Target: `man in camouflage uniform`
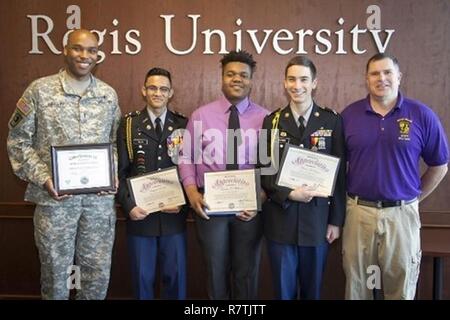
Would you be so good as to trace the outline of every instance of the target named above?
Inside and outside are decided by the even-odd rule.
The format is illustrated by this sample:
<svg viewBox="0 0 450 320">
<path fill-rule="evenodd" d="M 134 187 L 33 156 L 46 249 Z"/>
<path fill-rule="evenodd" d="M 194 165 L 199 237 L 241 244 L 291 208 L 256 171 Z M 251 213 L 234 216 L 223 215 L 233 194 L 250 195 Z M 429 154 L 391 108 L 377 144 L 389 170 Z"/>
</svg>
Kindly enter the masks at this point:
<svg viewBox="0 0 450 320">
<path fill-rule="evenodd" d="M 29 182 L 24 199 L 37 204 L 34 216 L 34 234 L 41 264 L 41 291 L 43 299 L 68 299 L 70 286 L 74 283 L 69 277 L 73 269 L 74 261 L 79 270 L 80 280 L 76 299 L 105 299 L 109 280 L 112 248 L 114 239 L 116 214 L 113 194 L 58 195 L 52 183 L 50 147 L 54 146 L 95 143 L 112 143 L 115 147 L 116 133 L 121 117 L 116 91 L 107 84 L 94 77 L 91 73 L 97 62 L 98 43 L 96 37 L 88 30 L 76 30 L 69 35 L 68 43 L 64 49 L 66 68 L 57 74 L 35 80 L 24 92 L 9 122 L 10 130 L 7 143 L 8 153 L 14 173 L 20 178 Z"/>
</svg>

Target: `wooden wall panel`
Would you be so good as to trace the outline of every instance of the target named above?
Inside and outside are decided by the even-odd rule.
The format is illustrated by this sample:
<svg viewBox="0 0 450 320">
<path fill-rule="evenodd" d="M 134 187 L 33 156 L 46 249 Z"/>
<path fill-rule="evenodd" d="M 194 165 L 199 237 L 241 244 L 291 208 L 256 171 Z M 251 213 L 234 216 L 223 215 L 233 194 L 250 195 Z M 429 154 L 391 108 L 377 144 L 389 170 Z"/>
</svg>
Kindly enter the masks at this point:
<svg viewBox="0 0 450 320">
<path fill-rule="evenodd" d="M 19 203 L 0 204 L 0 299 L 39 299 L 39 260 L 33 237 L 33 206 Z M 130 276 L 126 246 L 125 221 L 119 209 L 113 257 L 111 280 L 107 299 L 132 299 L 132 294 Z M 188 299 L 206 299 L 206 272 L 197 240 L 193 219 L 188 219 Z M 324 280 L 322 299 L 344 299 L 345 276 L 342 269 L 341 246 L 341 241 L 339 240 L 330 247 Z M 432 299 L 432 261 L 431 257 L 426 256 L 422 260 L 420 279 L 417 294 L 417 299 Z M 263 246 L 260 276 L 260 299 L 273 299 L 270 267 L 267 255 L 266 245 Z M 450 238 L 450 212 L 442 213 L 435 213 L 425 212 L 423 221 L 430 222 L 431 228 L 436 228 L 436 223 L 444 227 L 444 231 L 447 235 L 446 239 Z M 443 299 L 450 299 L 450 258 L 444 258 L 444 268 Z"/>
</svg>

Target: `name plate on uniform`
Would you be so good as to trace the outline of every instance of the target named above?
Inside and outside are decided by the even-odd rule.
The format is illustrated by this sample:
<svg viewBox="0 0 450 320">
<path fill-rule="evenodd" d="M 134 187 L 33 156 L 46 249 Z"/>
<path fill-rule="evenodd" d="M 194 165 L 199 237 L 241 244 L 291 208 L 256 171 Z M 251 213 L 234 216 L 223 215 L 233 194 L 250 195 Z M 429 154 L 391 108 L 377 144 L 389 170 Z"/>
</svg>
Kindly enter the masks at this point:
<svg viewBox="0 0 450 320">
<path fill-rule="evenodd" d="M 287 187 L 293 189 L 303 186 L 327 196 L 333 195 L 335 184 L 340 163 L 340 158 L 322 153 L 313 151 L 289 144 L 285 150 L 282 157 L 281 166 L 277 177 L 276 184 L 283 187 Z"/>
<path fill-rule="evenodd" d="M 153 172 L 127 179 L 128 187 L 132 198 L 138 207 L 140 207 L 149 213 L 160 211 L 165 208 L 171 208 L 183 205 L 186 203 L 182 187 L 179 179 L 178 172 L 176 167 L 171 167 L 166 169 Z"/>
<path fill-rule="evenodd" d="M 78 194 L 97 193 L 103 191 L 115 191 L 114 175 L 114 166 L 112 146 L 109 142 L 101 144 L 85 144 L 77 145 L 55 146 L 51 146 L 51 155 L 53 179 L 54 188 L 59 195 L 68 194 Z"/>
<path fill-rule="evenodd" d="M 260 180 L 260 169 L 248 169 L 244 170 L 234 170 L 211 172 L 204 173 L 204 199 L 210 208 L 204 211 L 209 215 L 236 214 L 244 210 L 251 211 L 261 210 L 260 191 L 261 191 Z"/>
</svg>

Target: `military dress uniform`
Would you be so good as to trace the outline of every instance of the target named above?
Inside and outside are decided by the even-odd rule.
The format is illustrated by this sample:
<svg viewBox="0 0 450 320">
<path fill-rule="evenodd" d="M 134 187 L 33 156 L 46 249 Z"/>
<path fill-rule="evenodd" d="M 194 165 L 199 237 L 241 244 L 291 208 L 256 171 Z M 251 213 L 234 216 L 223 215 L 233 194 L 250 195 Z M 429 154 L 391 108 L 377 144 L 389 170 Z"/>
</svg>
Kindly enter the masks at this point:
<svg viewBox="0 0 450 320">
<path fill-rule="evenodd" d="M 133 282 L 136 298 L 143 299 L 153 299 L 158 257 L 160 258 L 159 264 L 162 273 L 161 277 L 163 286 L 162 298 L 173 299 L 184 299 L 186 294 L 186 238 L 185 234 L 187 209 L 185 205 L 178 214 L 157 212 L 149 214 L 145 219 L 137 221 L 127 219 L 128 248 L 130 253 Z M 120 184 L 117 197 L 127 217 L 136 204 L 130 196 L 126 179 L 150 172 L 167 168 L 174 166 L 182 144 L 182 134 L 188 120 L 184 115 L 167 110 L 161 136 L 158 137 L 157 131 L 146 108 L 142 110 L 129 113 L 122 120 L 118 133 L 119 174 Z"/>
<path fill-rule="evenodd" d="M 262 185 L 267 194 L 268 198 L 263 207 L 264 233 L 268 241 L 269 255 L 274 275 L 274 285 L 277 299 L 297 299 L 297 278 L 300 283 L 300 298 L 307 299 L 318 299 L 320 295 L 321 280 L 326 258 L 328 246 L 326 239 L 327 225 L 343 226 L 345 214 L 345 151 L 341 117 L 331 109 L 320 107 L 314 103 L 309 119 L 305 128 L 300 131 L 293 116 L 290 106 L 277 110 L 266 117 L 263 124 L 263 129 L 269 130 L 267 145 L 268 152 L 274 162 L 281 160 L 284 149 L 290 144 L 342 158 L 333 196 L 328 198 L 315 197 L 308 203 L 289 200 L 288 196 L 292 189 L 276 185 L 277 174 L 262 176 Z M 278 141 L 278 150 L 274 150 L 277 146 Z"/>
<path fill-rule="evenodd" d="M 74 144 L 103 143 L 112 143 L 115 151 L 117 129 L 120 121 L 121 115 L 116 92 L 108 85 L 92 76 L 90 85 L 81 97 L 68 85 L 64 70 L 58 74 L 38 79 L 27 88 L 17 104 L 16 109 L 9 122 L 10 129 L 7 144 L 8 154 L 14 173 L 20 178 L 28 182 L 24 199 L 37 204 L 34 216 L 34 234 L 41 264 L 41 293 L 43 299 L 65 299 L 69 298 L 68 278 L 73 268 L 75 254 L 75 265 L 80 268 L 81 287 L 77 292 L 77 299 L 101 299 L 105 298 L 109 282 L 112 249 L 114 238 L 116 215 L 113 195 L 82 194 L 60 201 L 54 200 L 42 185 L 52 177 L 50 147 Z"/>
</svg>

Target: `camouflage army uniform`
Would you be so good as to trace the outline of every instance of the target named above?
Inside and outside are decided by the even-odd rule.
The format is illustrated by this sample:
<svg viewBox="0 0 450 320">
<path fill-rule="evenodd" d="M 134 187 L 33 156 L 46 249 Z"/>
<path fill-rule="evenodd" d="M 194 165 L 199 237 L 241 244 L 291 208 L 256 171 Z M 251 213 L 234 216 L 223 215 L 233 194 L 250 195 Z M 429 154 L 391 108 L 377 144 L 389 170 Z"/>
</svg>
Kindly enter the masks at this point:
<svg viewBox="0 0 450 320">
<path fill-rule="evenodd" d="M 112 143 L 115 149 L 116 132 L 121 116 L 116 92 L 107 84 L 91 76 L 91 83 L 82 97 L 76 94 L 66 81 L 63 70 L 57 74 L 36 80 L 28 87 L 19 101 L 9 123 L 10 129 L 7 144 L 9 157 L 14 173 L 20 178 L 29 182 L 24 199 L 37 204 L 34 216 L 34 233 L 41 263 L 41 291 L 43 299 L 65 299 L 69 298 L 68 279 L 74 263 L 80 268 L 81 288 L 77 292 L 77 299 L 104 299 L 106 295 L 109 279 L 116 215 L 113 195 L 99 196 L 95 194 L 76 195 L 61 201 L 57 201 L 50 197 L 43 185 L 51 176 L 51 165 L 50 146 L 61 145 L 95 143 Z"/>
</svg>

